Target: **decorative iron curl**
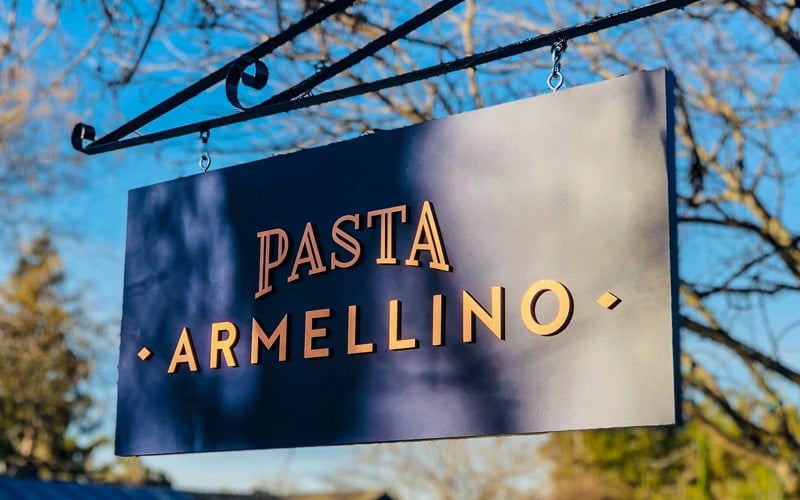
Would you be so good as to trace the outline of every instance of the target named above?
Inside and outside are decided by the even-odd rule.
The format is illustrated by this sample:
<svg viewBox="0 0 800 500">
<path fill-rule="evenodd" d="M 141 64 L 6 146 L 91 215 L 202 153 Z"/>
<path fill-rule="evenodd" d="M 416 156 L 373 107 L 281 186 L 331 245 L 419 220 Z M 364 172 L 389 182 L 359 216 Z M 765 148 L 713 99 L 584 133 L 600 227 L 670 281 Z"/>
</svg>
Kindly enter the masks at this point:
<svg viewBox="0 0 800 500">
<path fill-rule="evenodd" d="M 260 90 L 264 88 L 269 78 L 269 70 L 265 63 L 248 55 L 244 55 L 235 60 L 229 67 L 226 76 L 226 94 L 227 98 L 232 105 L 242 110 L 250 109 L 250 107 L 245 106 L 240 102 L 238 94 L 238 87 L 240 82 L 244 85 L 253 89 Z M 254 75 L 244 71 L 250 66 L 254 66 Z"/>
<path fill-rule="evenodd" d="M 94 141 L 94 128 L 80 123 L 73 129 L 72 144 L 76 150 L 89 154 L 98 154 L 196 133 L 206 129 L 221 127 L 254 119 L 306 108 L 399 86 L 478 66 L 552 45 L 560 40 L 569 40 L 676 9 L 682 9 L 701 0 L 654 0 L 649 4 L 601 17 L 596 17 L 587 22 L 536 36 L 483 52 L 377 80 L 358 84 L 305 97 L 300 96 L 378 50 L 408 34 L 401 27 L 407 25 L 413 27 L 421 24 L 410 23 L 418 16 L 395 28 L 339 61 L 292 87 L 276 94 L 265 101 L 246 110 L 239 104 L 240 112 L 127 138 L 131 134 L 221 81 L 231 72 L 226 92 L 232 104 L 238 103 L 237 88 L 239 81 L 245 79 L 244 69 L 250 64 L 242 64 L 234 74 L 229 63 L 102 137 Z M 357 0 L 330 0 L 317 11 L 256 47 L 248 53 L 251 58 L 263 57 L 322 21 L 352 5 Z M 432 9 L 443 5 L 448 8 L 450 1 L 458 4 L 459 0 L 439 0 Z M 255 75 L 246 75 L 247 81 L 258 79 L 258 66 Z M 84 147 L 83 139 L 93 141 Z"/>
<path fill-rule="evenodd" d="M 96 131 L 94 127 L 90 125 L 82 123 L 79 123 L 74 126 L 71 137 L 71 143 L 74 149 L 78 151 L 85 152 L 84 141 L 85 140 L 92 142 L 96 139 Z"/>
</svg>

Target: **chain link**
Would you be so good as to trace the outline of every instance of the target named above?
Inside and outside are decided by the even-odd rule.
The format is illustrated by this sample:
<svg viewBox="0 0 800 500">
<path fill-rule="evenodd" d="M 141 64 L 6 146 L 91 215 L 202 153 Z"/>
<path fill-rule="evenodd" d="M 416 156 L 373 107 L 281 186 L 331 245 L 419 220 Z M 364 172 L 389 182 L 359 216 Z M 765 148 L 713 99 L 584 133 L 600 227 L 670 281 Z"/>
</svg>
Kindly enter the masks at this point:
<svg viewBox="0 0 800 500">
<path fill-rule="evenodd" d="M 200 132 L 200 136 L 202 147 L 200 158 L 198 162 L 199 167 L 202 172 L 205 173 L 208 171 L 211 165 L 211 157 L 207 150 L 207 145 L 210 135 L 210 131 L 207 129 L 205 129 Z"/>
<path fill-rule="evenodd" d="M 560 62 L 562 54 L 567 50 L 567 42 L 564 38 L 554 43 L 551 48 L 551 57 L 553 64 L 552 69 L 548 77 L 547 82 L 548 87 L 554 92 L 558 91 L 562 86 L 564 82 L 564 78 L 561 72 L 561 66 Z"/>
</svg>

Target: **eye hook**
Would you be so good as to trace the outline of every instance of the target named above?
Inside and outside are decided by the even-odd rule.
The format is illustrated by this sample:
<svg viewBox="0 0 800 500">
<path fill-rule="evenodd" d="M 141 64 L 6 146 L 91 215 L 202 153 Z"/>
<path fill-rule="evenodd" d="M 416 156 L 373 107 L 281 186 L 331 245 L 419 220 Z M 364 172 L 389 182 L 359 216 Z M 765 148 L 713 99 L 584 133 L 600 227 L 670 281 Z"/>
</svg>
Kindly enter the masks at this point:
<svg viewBox="0 0 800 500">
<path fill-rule="evenodd" d="M 210 130 L 206 128 L 200 131 L 200 139 L 202 144 L 201 149 L 201 154 L 198 163 L 200 170 L 204 173 L 208 171 L 210 167 L 212 162 L 211 157 L 207 150 L 207 146 L 210 135 Z"/>
<path fill-rule="evenodd" d="M 564 82 L 564 78 L 561 72 L 561 65 L 560 63 L 561 57 L 567 48 L 567 39 L 558 39 L 551 47 L 551 57 L 553 64 L 552 69 L 548 77 L 547 82 L 548 87 L 554 92 L 558 91 L 562 86 Z"/>
</svg>

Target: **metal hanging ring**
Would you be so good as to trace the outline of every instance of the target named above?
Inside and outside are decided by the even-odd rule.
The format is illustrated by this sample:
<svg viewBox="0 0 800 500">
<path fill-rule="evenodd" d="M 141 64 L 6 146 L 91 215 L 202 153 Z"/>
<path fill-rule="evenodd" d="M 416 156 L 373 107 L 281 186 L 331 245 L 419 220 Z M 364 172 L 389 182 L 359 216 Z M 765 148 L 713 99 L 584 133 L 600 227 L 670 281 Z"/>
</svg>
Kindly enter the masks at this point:
<svg viewBox="0 0 800 500">
<path fill-rule="evenodd" d="M 562 86 L 564 82 L 564 78 L 560 71 L 555 72 L 551 72 L 547 80 L 547 84 L 551 91 L 555 92 L 559 90 Z"/>
<path fill-rule="evenodd" d="M 201 171 L 205 173 L 208 171 L 212 163 L 211 158 L 209 152 L 202 152 L 198 163 Z"/>
</svg>

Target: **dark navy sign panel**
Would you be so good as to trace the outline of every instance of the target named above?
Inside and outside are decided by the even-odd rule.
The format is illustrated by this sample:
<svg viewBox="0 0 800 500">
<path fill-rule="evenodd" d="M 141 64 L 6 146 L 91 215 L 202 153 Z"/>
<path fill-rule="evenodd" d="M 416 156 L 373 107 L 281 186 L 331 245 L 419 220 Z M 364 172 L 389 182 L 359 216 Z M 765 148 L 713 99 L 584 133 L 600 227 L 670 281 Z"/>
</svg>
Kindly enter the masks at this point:
<svg viewBox="0 0 800 500">
<path fill-rule="evenodd" d="M 677 338 L 675 333 L 674 220 L 671 193 L 672 148 L 671 79 L 663 69 L 481 110 L 130 191 L 120 360 L 116 453 L 131 455 L 362 443 L 675 423 L 677 417 Z M 267 349 L 267 336 L 282 335 Z"/>
</svg>

